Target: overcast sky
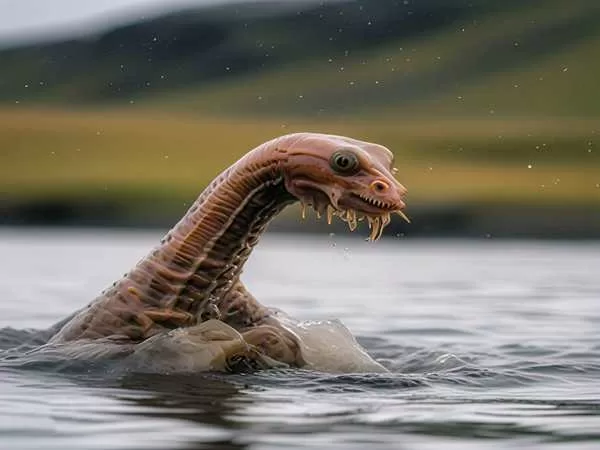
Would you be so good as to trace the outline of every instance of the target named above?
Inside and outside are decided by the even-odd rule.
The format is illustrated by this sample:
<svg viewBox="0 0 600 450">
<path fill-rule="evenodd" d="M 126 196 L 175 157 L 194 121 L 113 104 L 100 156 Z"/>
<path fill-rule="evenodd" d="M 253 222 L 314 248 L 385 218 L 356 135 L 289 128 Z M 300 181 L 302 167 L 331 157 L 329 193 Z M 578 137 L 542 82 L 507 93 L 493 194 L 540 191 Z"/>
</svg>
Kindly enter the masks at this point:
<svg viewBox="0 0 600 450">
<path fill-rule="evenodd" d="M 99 29 L 108 23 L 123 22 L 162 11 L 175 9 L 184 6 L 232 2 L 241 0 L 0 0 L 0 45 L 17 41 L 28 41 L 50 36 L 57 37 L 68 35 L 75 33 L 82 34 Z"/>
</svg>

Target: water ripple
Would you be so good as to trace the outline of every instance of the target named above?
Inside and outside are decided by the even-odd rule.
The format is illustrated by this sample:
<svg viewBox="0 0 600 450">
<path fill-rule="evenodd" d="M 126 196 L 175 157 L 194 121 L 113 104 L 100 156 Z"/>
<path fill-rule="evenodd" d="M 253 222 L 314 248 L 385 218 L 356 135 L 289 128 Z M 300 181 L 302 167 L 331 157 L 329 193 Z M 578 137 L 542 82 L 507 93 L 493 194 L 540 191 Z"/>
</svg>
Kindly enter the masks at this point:
<svg viewBox="0 0 600 450">
<path fill-rule="evenodd" d="M 595 448 L 600 437 L 600 315 L 598 305 L 600 290 L 596 268 L 600 266 L 600 244 L 575 245 L 559 243 L 440 241 L 383 241 L 377 248 L 350 241 L 334 248 L 328 240 L 309 239 L 298 245 L 298 237 L 267 238 L 253 257 L 245 276 L 256 297 L 303 319 L 340 318 L 358 337 L 362 345 L 392 372 L 380 374 L 329 374 L 298 370 L 275 370 L 242 375 L 203 374 L 189 375 L 131 373 L 126 367 L 65 361 L 51 352 L 37 350 L 49 333 L 26 330 L 48 327 L 85 303 L 157 242 L 159 234 L 125 233 L 37 234 L 13 231 L 0 236 L 0 253 L 12 256 L 1 262 L 0 315 L 0 442 L 10 450 L 190 448 L 392 448 L 536 448 L 552 442 L 554 448 Z M 68 271 L 60 270 L 53 255 L 58 251 L 71 263 Z M 34 269 L 36 278 L 23 277 Z"/>
</svg>

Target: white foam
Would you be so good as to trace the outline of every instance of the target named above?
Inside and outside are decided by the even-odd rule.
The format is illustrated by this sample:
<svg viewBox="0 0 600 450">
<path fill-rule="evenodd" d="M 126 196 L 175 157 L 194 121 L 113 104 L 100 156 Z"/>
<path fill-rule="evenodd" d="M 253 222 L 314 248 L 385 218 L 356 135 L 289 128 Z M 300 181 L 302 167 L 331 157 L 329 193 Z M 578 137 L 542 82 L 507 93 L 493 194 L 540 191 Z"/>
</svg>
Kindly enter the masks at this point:
<svg viewBox="0 0 600 450">
<path fill-rule="evenodd" d="M 298 336 L 301 343 L 302 354 L 306 364 L 305 368 L 320 371 L 332 373 L 352 373 L 389 372 L 386 368 L 374 360 L 360 345 L 348 329 L 338 320 L 306 321 L 298 322 L 282 314 L 278 314 L 277 317 L 283 327 Z"/>
</svg>

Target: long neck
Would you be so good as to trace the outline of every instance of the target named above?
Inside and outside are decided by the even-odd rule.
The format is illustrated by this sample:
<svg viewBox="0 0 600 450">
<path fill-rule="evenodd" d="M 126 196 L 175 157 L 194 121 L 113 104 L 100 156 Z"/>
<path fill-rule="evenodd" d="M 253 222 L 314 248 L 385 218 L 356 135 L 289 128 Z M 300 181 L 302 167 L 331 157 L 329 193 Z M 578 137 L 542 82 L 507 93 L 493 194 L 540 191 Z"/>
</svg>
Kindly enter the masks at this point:
<svg viewBox="0 0 600 450">
<path fill-rule="evenodd" d="M 146 305 L 164 308 L 176 308 L 196 315 L 202 313 L 209 303 L 214 302 L 230 289 L 237 280 L 246 261 L 267 225 L 276 214 L 296 199 L 285 190 L 281 169 L 281 163 L 286 154 L 277 151 L 276 142 L 271 141 L 255 149 L 221 174 L 207 187 L 176 226 L 166 235 L 159 246 L 137 265 L 126 277 L 134 283 L 140 298 Z"/>
</svg>

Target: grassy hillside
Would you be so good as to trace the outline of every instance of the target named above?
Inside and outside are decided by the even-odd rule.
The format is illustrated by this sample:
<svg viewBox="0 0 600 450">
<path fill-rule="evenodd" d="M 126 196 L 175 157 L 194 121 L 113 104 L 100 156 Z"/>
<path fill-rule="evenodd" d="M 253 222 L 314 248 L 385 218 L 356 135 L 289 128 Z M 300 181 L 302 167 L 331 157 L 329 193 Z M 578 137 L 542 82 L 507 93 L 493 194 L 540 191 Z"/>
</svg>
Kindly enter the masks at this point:
<svg viewBox="0 0 600 450">
<path fill-rule="evenodd" d="M 583 0 L 504 1 L 428 0 L 404 3 L 391 0 L 376 0 L 368 2 L 326 2 L 322 5 L 302 4 L 294 8 L 221 6 L 178 13 L 117 28 L 93 38 L 0 51 L 0 97 L 7 104 L 66 103 L 170 108 L 204 115 L 284 115 L 302 117 L 382 117 L 484 117 L 600 117 L 600 91 L 595 80 L 600 79 L 600 3 Z"/>
<path fill-rule="evenodd" d="M 353 49 L 312 58 L 300 64 L 294 62 L 264 71 L 187 87 L 155 97 L 143 97 L 141 103 L 214 114 L 288 114 L 298 116 L 355 116 L 367 114 L 385 119 L 391 115 L 405 117 L 458 116 L 600 117 L 600 91 L 595 80 L 600 79 L 600 43 L 600 4 L 579 0 L 567 3 L 547 0 L 543 2 L 527 3 L 501 12 L 494 11 L 455 21 L 430 33 L 418 33 L 365 49 Z"/>
<path fill-rule="evenodd" d="M 0 187 L 10 200 L 25 200 L 35 198 L 102 198 L 126 202 L 136 197 L 154 198 L 158 201 L 191 200 L 218 173 L 252 147 L 277 135 L 300 130 L 311 130 L 348 135 L 385 144 L 396 152 L 400 179 L 409 187 L 411 203 L 478 203 L 501 202 L 512 204 L 600 204 L 600 155 L 588 132 L 591 123 L 584 121 L 477 121 L 461 120 L 439 121 L 323 121 L 294 120 L 284 123 L 280 120 L 219 119 L 155 113 L 132 114 L 119 110 L 92 111 L 26 110 L 9 109 L 0 111 L 0 145 L 3 150 L 0 167 Z"/>
<path fill-rule="evenodd" d="M 463 220 L 450 225 L 462 231 L 470 219 L 475 235 L 502 221 L 512 232 L 548 226 L 547 233 L 558 236 L 566 226 L 573 237 L 583 230 L 597 237 L 600 199 L 600 58 L 600 3 L 583 0 L 562 1 L 424 0 L 417 2 L 377 0 L 329 2 L 296 6 L 219 6 L 169 15 L 116 28 L 87 39 L 0 50 L 0 193 L 18 223 L 27 222 L 30 211 L 42 221 L 65 205 L 75 211 L 90 205 L 92 217 L 131 215 L 151 219 L 157 216 L 177 217 L 213 177 L 252 147 L 281 134 L 304 130 L 347 135 L 388 145 L 396 154 L 401 181 L 409 188 L 409 205 L 436 211 L 461 211 Z M 520 225 L 505 217 L 511 209 L 538 221 Z M 577 217 L 570 221 L 568 207 L 578 207 Z M 471 215 L 474 210 L 488 220 L 485 224 Z M 497 207 L 494 216 L 484 208 Z M 427 227 L 439 221 L 431 216 Z"/>
</svg>

